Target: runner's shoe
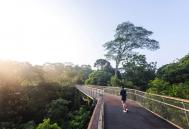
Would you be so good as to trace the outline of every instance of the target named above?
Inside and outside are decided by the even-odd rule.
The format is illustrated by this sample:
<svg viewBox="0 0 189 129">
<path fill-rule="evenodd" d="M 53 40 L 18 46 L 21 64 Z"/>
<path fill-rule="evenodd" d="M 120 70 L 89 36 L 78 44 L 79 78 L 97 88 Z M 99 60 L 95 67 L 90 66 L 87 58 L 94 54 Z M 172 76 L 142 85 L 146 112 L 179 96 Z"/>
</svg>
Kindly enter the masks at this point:
<svg viewBox="0 0 189 129">
<path fill-rule="evenodd" d="M 125 113 L 128 111 L 124 110 L 122 111 Z"/>
</svg>

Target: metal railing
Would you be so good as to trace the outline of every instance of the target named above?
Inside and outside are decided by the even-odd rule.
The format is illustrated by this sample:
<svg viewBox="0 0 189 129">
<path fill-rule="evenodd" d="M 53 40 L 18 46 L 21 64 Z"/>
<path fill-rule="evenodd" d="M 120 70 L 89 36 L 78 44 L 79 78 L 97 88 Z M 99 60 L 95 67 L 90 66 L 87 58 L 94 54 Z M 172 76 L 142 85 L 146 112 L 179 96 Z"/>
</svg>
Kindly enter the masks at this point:
<svg viewBox="0 0 189 129">
<path fill-rule="evenodd" d="M 87 129 L 104 129 L 104 103 L 103 98 L 104 90 L 96 88 L 89 87 L 83 86 L 82 86 L 77 85 L 76 88 L 84 94 L 86 95 L 95 101 L 97 100 L 97 102 L 95 106 L 95 108 L 92 115 Z"/>
<path fill-rule="evenodd" d="M 77 85 L 76 88 L 78 89 L 89 97 L 93 99 L 97 99 L 101 97 L 103 97 L 104 90 L 98 88 L 90 87 L 83 86 Z"/>
<path fill-rule="evenodd" d="M 137 90 L 131 89 L 126 88 L 127 92 L 127 98 L 131 100 L 135 101 L 141 105 L 143 107 L 165 120 L 179 128 L 189 129 L 189 100 L 180 99 L 172 97 L 165 96 L 153 94 L 148 93 Z M 104 92 L 116 95 L 119 95 L 120 91 L 120 88 L 118 87 L 103 87 L 104 91 Z"/>
</svg>

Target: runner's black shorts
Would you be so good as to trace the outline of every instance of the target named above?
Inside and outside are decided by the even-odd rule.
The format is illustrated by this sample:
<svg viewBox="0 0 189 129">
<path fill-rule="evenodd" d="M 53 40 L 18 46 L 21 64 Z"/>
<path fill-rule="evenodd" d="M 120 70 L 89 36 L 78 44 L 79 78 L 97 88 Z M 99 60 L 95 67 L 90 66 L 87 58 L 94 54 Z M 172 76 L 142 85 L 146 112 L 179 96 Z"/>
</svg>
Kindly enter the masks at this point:
<svg viewBox="0 0 189 129">
<path fill-rule="evenodd" d="M 122 96 L 121 99 L 124 103 L 126 100 L 126 96 Z"/>
</svg>

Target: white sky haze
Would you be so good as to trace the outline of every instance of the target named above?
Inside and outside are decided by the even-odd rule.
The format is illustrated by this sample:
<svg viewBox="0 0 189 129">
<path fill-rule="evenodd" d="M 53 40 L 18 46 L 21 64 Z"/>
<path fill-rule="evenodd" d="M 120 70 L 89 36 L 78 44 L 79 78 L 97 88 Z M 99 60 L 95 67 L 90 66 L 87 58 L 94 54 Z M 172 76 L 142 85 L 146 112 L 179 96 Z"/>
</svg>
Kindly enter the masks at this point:
<svg viewBox="0 0 189 129">
<path fill-rule="evenodd" d="M 153 38 L 160 42 L 160 50 L 153 52 L 143 50 L 140 52 L 146 54 L 148 61 L 157 61 L 159 66 L 168 63 L 170 63 L 177 58 L 180 58 L 189 53 L 189 7 L 188 9 L 189 2 L 186 0 L 161 0 L 157 1 L 145 0 L 94 0 L 34 0 L 0 0 L 0 59 L 9 59 L 19 61 L 27 61 L 33 64 L 42 64 L 46 62 L 72 62 L 75 64 L 88 64 L 93 65 L 96 59 L 100 58 L 104 58 L 104 49 L 102 46 L 104 43 L 113 39 L 114 31 L 117 25 L 128 20 L 138 26 L 142 26 L 145 28 L 154 32 L 152 38 Z"/>
</svg>

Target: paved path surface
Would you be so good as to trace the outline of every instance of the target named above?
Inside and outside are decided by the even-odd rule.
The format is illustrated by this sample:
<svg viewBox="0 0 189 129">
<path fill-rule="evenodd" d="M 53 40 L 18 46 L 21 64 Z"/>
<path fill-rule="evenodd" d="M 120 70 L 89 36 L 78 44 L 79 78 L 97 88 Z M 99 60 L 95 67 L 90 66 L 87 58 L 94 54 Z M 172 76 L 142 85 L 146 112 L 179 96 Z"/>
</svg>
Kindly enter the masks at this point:
<svg viewBox="0 0 189 129">
<path fill-rule="evenodd" d="M 120 98 L 117 96 L 112 95 L 108 94 L 105 94 L 104 96 L 105 108 L 105 121 L 104 123 L 105 129 L 178 129 L 167 122 L 161 119 L 156 116 L 138 105 L 132 101 L 128 101 L 129 108 L 129 112 L 127 113 L 123 113 Z"/>
</svg>

